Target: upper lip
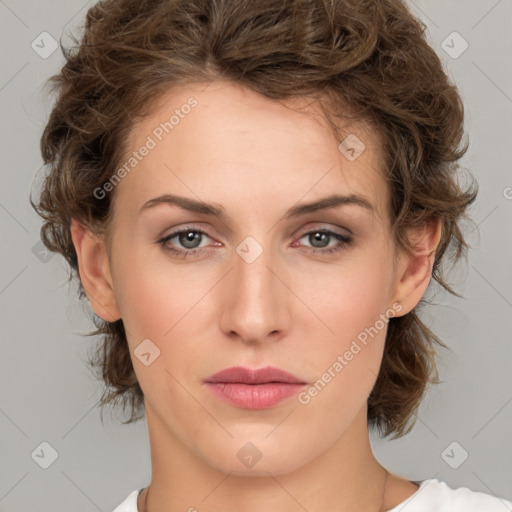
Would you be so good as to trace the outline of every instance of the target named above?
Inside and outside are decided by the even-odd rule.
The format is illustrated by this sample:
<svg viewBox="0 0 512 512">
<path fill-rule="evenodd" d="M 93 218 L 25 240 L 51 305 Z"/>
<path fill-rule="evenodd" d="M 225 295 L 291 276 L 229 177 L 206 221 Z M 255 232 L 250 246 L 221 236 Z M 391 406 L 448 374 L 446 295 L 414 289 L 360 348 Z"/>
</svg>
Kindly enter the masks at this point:
<svg viewBox="0 0 512 512">
<path fill-rule="evenodd" d="M 281 369 L 269 366 L 257 369 L 252 369 L 238 366 L 225 369 L 205 379 L 206 383 L 232 383 L 255 384 L 261 384 L 273 382 L 282 383 L 305 384 L 305 382 L 292 374 Z"/>
</svg>

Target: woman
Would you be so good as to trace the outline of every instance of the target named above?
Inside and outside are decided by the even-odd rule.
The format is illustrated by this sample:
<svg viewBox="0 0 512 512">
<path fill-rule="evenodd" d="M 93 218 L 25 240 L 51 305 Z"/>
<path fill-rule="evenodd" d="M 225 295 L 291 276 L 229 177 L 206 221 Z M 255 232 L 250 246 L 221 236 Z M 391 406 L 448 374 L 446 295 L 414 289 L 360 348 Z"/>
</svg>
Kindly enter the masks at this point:
<svg viewBox="0 0 512 512">
<path fill-rule="evenodd" d="M 37 210 L 44 218 L 43 239 L 48 248 L 65 255 L 95 313 L 104 344 L 95 361 L 108 388 L 102 400 L 131 407 L 131 421 L 147 415 L 153 475 L 147 488 L 134 490 L 114 512 L 189 510 L 481 511 L 506 510 L 512 503 L 464 488 L 453 490 L 435 479 L 414 482 L 390 473 L 374 458 L 369 441 L 369 426 L 395 438 L 406 433 L 428 384 L 436 380 L 434 347 L 442 342 L 417 317 L 417 308 L 432 278 L 450 291 L 440 269 L 443 260 L 460 258 L 466 245 L 458 224 L 476 195 L 476 186 L 463 191 L 456 182 L 457 162 L 463 154 L 463 108 L 458 94 L 423 35 L 423 28 L 400 0 L 333 1 L 168 0 L 156 1 L 106 0 L 89 9 L 83 38 L 53 81 L 59 94 L 41 141 L 44 160 L 51 168 Z"/>
</svg>

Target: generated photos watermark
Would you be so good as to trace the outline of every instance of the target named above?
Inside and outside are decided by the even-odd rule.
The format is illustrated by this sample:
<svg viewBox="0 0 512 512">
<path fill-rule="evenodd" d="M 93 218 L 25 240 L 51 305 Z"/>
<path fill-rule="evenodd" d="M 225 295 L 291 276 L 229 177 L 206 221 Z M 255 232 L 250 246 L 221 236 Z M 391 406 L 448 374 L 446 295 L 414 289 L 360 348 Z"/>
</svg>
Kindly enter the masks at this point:
<svg viewBox="0 0 512 512">
<path fill-rule="evenodd" d="M 198 100 L 192 96 L 187 101 L 178 108 L 174 109 L 174 113 L 170 116 L 168 121 L 163 122 L 153 129 L 150 135 L 148 135 L 144 144 L 136 150 L 132 152 L 132 154 L 102 186 L 95 189 L 93 194 L 96 199 L 101 200 L 119 184 L 123 178 L 133 170 L 144 158 L 150 154 L 150 151 L 157 147 L 158 143 L 178 125 L 198 104 Z"/>
<path fill-rule="evenodd" d="M 341 355 L 338 355 L 336 359 L 315 383 L 305 390 L 298 394 L 298 400 L 302 405 L 306 405 L 324 389 L 368 344 L 369 340 L 378 335 L 389 324 L 389 319 L 394 317 L 403 310 L 402 303 L 396 302 L 384 313 L 382 313 L 372 326 L 366 328 L 358 334 L 356 339 L 352 340 L 350 347 Z"/>
</svg>

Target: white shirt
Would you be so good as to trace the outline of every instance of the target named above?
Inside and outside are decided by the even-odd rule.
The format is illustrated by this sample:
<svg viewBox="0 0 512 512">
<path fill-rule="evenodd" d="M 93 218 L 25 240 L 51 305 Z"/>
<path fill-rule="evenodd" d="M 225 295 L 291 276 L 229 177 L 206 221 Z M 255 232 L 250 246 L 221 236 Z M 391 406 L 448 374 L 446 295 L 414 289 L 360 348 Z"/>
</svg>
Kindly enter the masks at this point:
<svg viewBox="0 0 512 512">
<path fill-rule="evenodd" d="M 452 489 L 444 482 L 433 479 L 428 479 L 417 483 L 420 487 L 414 494 L 388 512 L 512 512 L 512 502 L 479 492 L 475 492 L 463 487 Z M 113 512 L 138 512 L 137 505 L 137 498 L 142 488 L 132 492 Z"/>
</svg>

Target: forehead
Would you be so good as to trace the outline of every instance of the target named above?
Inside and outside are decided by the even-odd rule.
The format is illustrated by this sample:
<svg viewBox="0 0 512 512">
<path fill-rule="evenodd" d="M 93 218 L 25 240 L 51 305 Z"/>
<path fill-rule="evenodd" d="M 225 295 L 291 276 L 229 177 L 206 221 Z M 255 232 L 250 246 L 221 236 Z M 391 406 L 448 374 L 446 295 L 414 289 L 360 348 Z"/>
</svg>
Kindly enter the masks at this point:
<svg viewBox="0 0 512 512">
<path fill-rule="evenodd" d="M 125 164 L 135 152 L 139 153 L 138 159 L 115 188 L 115 200 L 138 207 L 157 194 L 176 193 L 215 203 L 236 203 L 240 206 L 266 199 L 268 208 L 275 204 L 287 209 L 302 198 L 312 200 L 334 193 L 363 195 L 370 198 L 376 212 L 387 215 L 388 188 L 381 169 L 382 155 L 380 138 L 371 126 L 363 122 L 352 123 L 339 121 L 339 137 L 326 120 L 319 104 L 310 98 L 296 98 L 276 101 L 235 83 L 219 81 L 208 84 L 193 84 L 173 88 L 155 102 L 150 113 L 133 127 L 126 142 Z"/>
</svg>

